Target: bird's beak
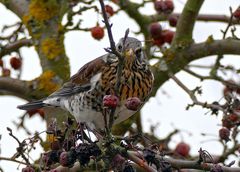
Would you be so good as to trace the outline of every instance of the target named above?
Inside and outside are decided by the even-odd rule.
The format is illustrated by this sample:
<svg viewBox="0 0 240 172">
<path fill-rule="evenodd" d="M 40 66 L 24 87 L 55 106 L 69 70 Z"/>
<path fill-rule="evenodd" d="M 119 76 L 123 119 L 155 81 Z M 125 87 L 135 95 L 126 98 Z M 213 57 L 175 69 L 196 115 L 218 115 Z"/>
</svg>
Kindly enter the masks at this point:
<svg viewBox="0 0 240 172">
<path fill-rule="evenodd" d="M 126 58 L 132 58 L 134 55 L 134 50 L 131 48 L 127 49 L 126 48 L 125 54 L 124 54 Z"/>
</svg>

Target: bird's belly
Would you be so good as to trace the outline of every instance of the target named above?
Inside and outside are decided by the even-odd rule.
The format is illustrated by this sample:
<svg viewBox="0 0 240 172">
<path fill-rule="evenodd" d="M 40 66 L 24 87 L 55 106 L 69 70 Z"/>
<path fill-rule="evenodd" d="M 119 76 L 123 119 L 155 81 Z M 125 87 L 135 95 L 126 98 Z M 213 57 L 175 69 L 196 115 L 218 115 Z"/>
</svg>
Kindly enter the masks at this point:
<svg viewBox="0 0 240 172">
<path fill-rule="evenodd" d="M 79 99 L 80 98 L 76 99 L 73 99 L 71 103 L 70 103 L 72 108 L 69 107 L 68 109 L 75 118 L 76 118 L 77 122 L 84 122 L 88 124 L 90 128 L 103 129 L 104 129 L 105 125 L 102 110 L 98 111 L 96 109 L 92 109 L 92 106 L 88 105 L 90 106 L 83 105 L 82 102 L 78 101 Z M 135 113 L 136 113 L 136 111 L 128 110 L 123 103 L 121 105 L 117 107 L 115 113 L 115 117 L 114 124 L 117 124 L 127 119 Z M 107 116 L 107 121 L 109 120 L 109 116 Z"/>
</svg>

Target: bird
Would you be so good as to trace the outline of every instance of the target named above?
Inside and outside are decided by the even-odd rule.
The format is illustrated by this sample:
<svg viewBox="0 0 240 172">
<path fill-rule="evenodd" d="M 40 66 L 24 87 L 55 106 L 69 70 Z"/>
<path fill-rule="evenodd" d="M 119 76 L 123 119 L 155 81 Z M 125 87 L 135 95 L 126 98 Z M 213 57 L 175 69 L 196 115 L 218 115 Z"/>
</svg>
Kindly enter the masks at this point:
<svg viewBox="0 0 240 172">
<path fill-rule="evenodd" d="M 106 95 L 110 95 L 113 93 L 114 87 L 117 81 L 117 69 L 119 62 L 119 58 L 114 54 L 109 52 L 87 63 L 74 75 L 58 90 L 49 95 L 48 97 L 22 105 L 20 105 L 16 108 L 29 111 L 29 110 L 38 109 L 46 107 L 59 107 L 71 113 L 75 118 L 77 122 L 86 123 L 90 128 L 98 130 L 103 130 L 105 126 L 103 115 L 103 97 Z M 119 96 L 118 94 L 119 102 L 115 110 L 115 116 L 114 125 L 119 123 L 127 119 L 139 110 L 129 110 L 125 105 L 127 99 L 131 97 L 137 97 L 144 103 L 149 96 L 153 87 L 154 78 L 149 65 L 148 60 L 143 48 L 141 41 L 132 37 L 126 37 L 120 39 L 116 46 L 117 51 L 123 54 L 124 62 L 122 72 L 118 89 L 119 89 Z M 124 55 L 123 51 L 128 53 L 130 55 Z"/>
</svg>

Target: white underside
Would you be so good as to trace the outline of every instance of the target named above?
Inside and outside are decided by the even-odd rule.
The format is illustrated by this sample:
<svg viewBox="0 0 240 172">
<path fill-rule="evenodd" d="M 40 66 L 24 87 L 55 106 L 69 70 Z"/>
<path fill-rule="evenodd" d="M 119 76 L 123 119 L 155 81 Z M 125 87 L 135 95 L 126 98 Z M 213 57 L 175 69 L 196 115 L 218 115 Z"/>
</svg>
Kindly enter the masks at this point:
<svg viewBox="0 0 240 172">
<path fill-rule="evenodd" d="M 76 105 L 72 105 L 73 109 L 73 111 L 72 113 L 68 103 L 68 100 L 61 99 L 61 101 L 60 102 L 55 100 L 58 98 L 52 98 L 44 101 L 44 103 L 49 104 L 53 106 L 59 106 L 63 109 L 68 111 L 74 116 L 78 123 L 79 122 L 86 122 L 90 128 L 94 129 L 95 128 L 99 129 L 103 129 L 105 125 L 104 123 L 104 119 L 102 113 L 98 112 L 85 108 L 84 108 L 80 111 L 77 104 L 79 103 L 78 101 L 74 101 L 75 104 L 76 102 Z M 114 124 L 117 124 L 127 119 L 131 116 L 136 113 L 136 111 L 128 110 L 125 106 L 123 102 L 122 105 L 122 106 L 117 107 L 115 114 L 115 119 Z M 74 100 L 78 100 L 77 98 Z"/>
<path fill-rule="evenodd" d="M 105 125 L 104 123 L 104 119 L 102 113 L 89 109 L 82 107 L 81 111 L 79 107 L 82 102 L 79 101 L 79 97 L 82 97 L 81 93 L 79 94 L 74 96 L 73 100 L 71 105 L 72 109 L 69 107 L 69 102 L 68 97 L 53 97 L 45 100 L 42 102 L 52 106 L 60 107 L 65 110 L 69 111 L 75 118 L 78 122 L 86 122 L 89 126 L 89 127 L 93 129 L 95 128 L 100 129 L 104 129 Z M 127 119 L 131 116 L 136 113 L 136 111 L 132 111 L 127 109 L 124 104 L 125 104 L 125 102 L 121 102 L 121 106 L 117 107 L 115 114 L 115 119 L 114 124 L 117 124 Z M 101 77 L 101 73 L 98 73 L 92 77 L 90 82 L 92 87 L 93 88 L 94 88 L 96 83 L 99 79 Z"/>
<path fill-rule="evenodd" d="M 90 126 L 88 127 L 92 128 L 103 129 L 105 125 L 104 122 L 104 118 L 102 113 L 93 111 L 85 109 L 79 113 L 76 113 L 72 114 L 78 122 L 85 122 L 89 124 Z M 117 124 L 127 119 L 135 113 L 137 111 L 132 111 L 125 108 L 127 107 L 123 106 L 118 108 L 117 108 L 115 113 L 116 119 L 114 120 L 114 124 Z"/>
</svg>

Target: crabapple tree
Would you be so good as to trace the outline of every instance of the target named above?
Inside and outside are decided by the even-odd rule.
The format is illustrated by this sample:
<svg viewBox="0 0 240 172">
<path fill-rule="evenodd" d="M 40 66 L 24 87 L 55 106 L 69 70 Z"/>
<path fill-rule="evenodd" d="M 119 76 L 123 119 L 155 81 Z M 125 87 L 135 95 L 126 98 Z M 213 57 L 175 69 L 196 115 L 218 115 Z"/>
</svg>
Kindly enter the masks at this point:
<svg viewBox="0 0 240 172">
<path fill-rule="evenodd" d="M 227 76 L 238 76 L 240 71 L 240 64 L 230 65 L 225 60 L 230 54 L 240 58 L 240 6 L 229 6 L 228 15 L 207 13 L 199 13 L 205 0 L 189 0 L 180 3 L 176 0 L 111 0 L 107 1 L 99 0 L 0 0 L 0 3 L 18 17 L 16 23 L 1 26 L 0 41 L 0 96 L 9 95 L 18 97 L 28 101 L 40 99 L 49 95 L 61 87 L 70 77 L 70 58 L 66 53 L 64 41 L 67 33 L 76 32 L 90 33 L 89 38 L 100 42 L 104 37 L 109 37 L 110 49 L 114 53 L 114 42 L 110 41 L 116 38 L 112 33 L 114 22 L 115 17 L 125 15 L 138 26 L 138 32 L 130 33 L 137 37 L 142 37 L 143 44 L 155 79 L 151 97 L 155 97 L 157 92 L 168 79 L 175 82 L 190 98 L 192 102 L 186 105 L 186 111 L 196 106 L 206 110 L 221 119 L 219 133 L 215 133 L 218 137 L 217 142 L 223 146 L 223 151 L 216 155 L 211 154 L 211 150 L 205 150 L 199 147 L 199 151 L 194 154 L 190 153 L 191 145 L 183 141 L 179 141 L 174 149 L 170 147 L 172 137 L 181 133 L 181 129 L 176 129 L 160 139 L 154 131 L 155 125 L 150 132 L 144 132 L 141 117 L 141 112 L 136 113 L 133 117 L 115 126 L 106 125 L 106 130 L 102 133 L 95 133 L 95 140 L 91 139 L 89 132 L 83 124 L 78 124 L 65 112 L 59 111 L 38 109 L 25 112 L 18 127 L 25 128 L 24 124 L 25 116 L 31 116 L 40 115 L 47 123 L 46 129 L 47 139 L 39 136 L 41 131 L 21 141 L 10 127 L 5 131 L 18 143 L 17 152 L 13 157 L 0 157 L 0 161 L 11 161 L 21 164 L 22 172 L 47 171 L 117 171 L 162 171 L 166 172 L 175 171 L 196 171 L 200 170 L 215 172 L 239 172 L 239 153 L 240 149 L 239 136 L 240 114 L 240 89 L 239 80 Z M 223 86 L 222 99 L 213 101 L 199 99 L 204 92 L 201 86 L 192 89 L 175 75 L 182 71 L 203 82 L 210 80 L 215 81 Z M 24 67 L 23 62 L 31 64 L 31 59 L 27 57 L 20 50 L 25 47 L 34 47 L 39 59 L 42 72 L 39 76 L 31 80 L 23 80 L 21 74 Z M 196 42 L 192 34 L 200 22 L 206 22 L 206 24 L 219 23 L 224 24 L 224 28 L 218 31 L 222 34 L 221 39 L 214 39 L 214 34 L 205 37 L 203 42 Z M 119 100 L 115 95 L 106 95 L 103 100 L 103 105 L 106 110 L 103 114 L 103 118 L 109 116 L 110 125 L 113 120 L 114 110 Z M 132 97 L 126 100 L 125 106 L 131 110 L 135 110 L 144 104 L 137 97 Z M 37 160 L 32 160 L 28 155 L 40 141 L 44 151 Z M 214 57 L 214 63 L 193 63 L 206 57 Z M 94 24 L 86 28 L 83 21 L 94 20 L 93 15 L 96 20 Z M 176 12 L 177 4 L 183 6 L 181 12 Z M 92 18 L 83 18 L 85 13 L 90 13 Z M 204 76 L 201 70 L 206 70 Z"/>
</svg>

